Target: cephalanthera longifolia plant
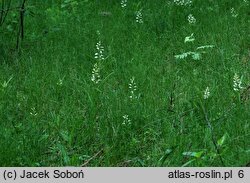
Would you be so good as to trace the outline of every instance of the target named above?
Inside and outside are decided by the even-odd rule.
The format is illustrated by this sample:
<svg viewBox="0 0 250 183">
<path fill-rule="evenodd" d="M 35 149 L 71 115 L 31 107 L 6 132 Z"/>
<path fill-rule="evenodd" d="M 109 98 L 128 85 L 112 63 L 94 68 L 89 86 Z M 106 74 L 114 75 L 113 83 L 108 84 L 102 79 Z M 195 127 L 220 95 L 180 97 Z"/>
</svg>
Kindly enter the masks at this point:
<svg viewBox="0 0 250 183">
<path fill-rule="evenodd" d="M 99 38 L 99 39 L 95 46 L 96 48 L 95 55 L 94 53 L 94 58 L 96 61 L 94 65 L 93 66 L 91 80 L 93 83 L 98 84 L 101 80 L 101 74 L 100 74 L 102 63 L 105 60 L 104 53 L 105 50 L 101 40 L 100 39 L 100 33 L 98 29 L 97 34 Z"/>
<path fill-rule="evenodd" d="M 176 59 L 184 59 L 188 57 L 189 56 L 194 60 L 200 60 L 202 58 L 202 54 L 207 53 L 203 50 L 210 48 L 212 48 L 215 46 L 213 45 L 205 45 L 197 47 L 194 51 L 189 51 L 176 55 L 175 56 Z M 190 36 L 185 37 L 184 43 L 192 42 L 196 40 L 195 39 L 193 32 Z"/>
</svg>

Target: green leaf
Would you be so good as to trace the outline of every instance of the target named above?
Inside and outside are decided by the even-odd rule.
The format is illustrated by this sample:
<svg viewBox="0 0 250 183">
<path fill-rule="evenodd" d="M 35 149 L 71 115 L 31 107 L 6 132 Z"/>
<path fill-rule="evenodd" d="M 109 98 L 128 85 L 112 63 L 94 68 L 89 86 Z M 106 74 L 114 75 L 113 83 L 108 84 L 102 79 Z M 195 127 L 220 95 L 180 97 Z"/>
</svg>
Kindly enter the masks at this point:
<svg viewBox="0 0 250 183">
<path fill-rule="evenodd" d="M 159 161 L 162 166 L 163 164 L 167 158 L 172 152 L 174 150 L 170 149 L 166 149 L 165 153 L 164 154 L 160 159 Z"/>
<path fill-rule="evenodd" d="M 219 146 L 222 146 L 226 140 L 226 139 L 228 135 L 226 132 L 217 142 L 218 147 Z"/>
<path fill-rule="evenodd" d="M 63 140 L 67 142 L 69 142 L 71 138 L 70 137 L 69 133 L 66 131 L 61 131 L 60 134 Z"/>
<path fill-rule="evenodd" d="M 249 153 L 250 153 L 250 149 L 249 149 L 244 152 Z"/>
<path fill-rule="evenodd" d="M 185 167 L 197 159 L 193 159 L 189 161 L 182 165 L 182 167 Z"/>
<path fill-rule="evenodd" d="M 68 155 L 67 149 L 61 144 L 57 144 L 57 146 L 60 152 L 61 158 L 62 158 L 65 165 L 68 165 L 70 161 L 70 159 Z"/>
<path fill-rule="evenodd" d="M 195 40 L 193 32 L 190 36 L 185 37 L 184 43 L 189 42 L 193 42 Z"/>
<path fill-rule="evenodd" d="M 48 140 L 49 136 L 48 134 L 44 134 L 44 136 L 43 134 L 39 140 L 40 141 L 44 141 Z"/>
<path fill-rule="evenodd" d="M 182 155 L 187 156 L 198 158 L 199 158 L 203 155 L 204 151 L 201 151 L 197 152 L 183 152 Z"/>
<path fill-rule="evenodd" d="M 197 47 L 197 50 L 201 49 L 212 48 L 215 46 L 213 45 L 205 45 L 203 46 Z"/>
</svg>

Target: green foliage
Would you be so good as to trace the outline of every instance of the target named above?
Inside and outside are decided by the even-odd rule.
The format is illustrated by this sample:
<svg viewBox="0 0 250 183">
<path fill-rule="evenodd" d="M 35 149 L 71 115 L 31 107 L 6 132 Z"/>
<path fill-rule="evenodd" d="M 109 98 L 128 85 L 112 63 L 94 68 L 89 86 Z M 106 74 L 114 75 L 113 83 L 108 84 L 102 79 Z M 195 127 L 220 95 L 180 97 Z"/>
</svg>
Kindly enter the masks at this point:
<svg viewBox="0 0 250 183">
<path fill-rule="evenodd" d="M 193 1 L 192 6 L 182 6 L 166 0 L 152 1 L 129 1 L 125 7 L 121 7 L 120 1 L 108 0 L 74 0 L 46 1 L 27 1 L 25 17 L 25 36 L 18 53 L 15 48 L 18 25 L 18 11 L 10 11 L 4 24 L 0 29 L 0 136 L 0 166 L 7 166 L 209 166 L 224 166 L 220 159 L 224 162 L 225 166 L 244 166 L 249 160 L 249 122 L 250 116 L 249 99 L 248 90 L 250 80 L 249 33 L 249 5 L 243 1 Z M 187 18 L 190 13 L 196 18 L 196 24 L 189 24 Z M 139 9 L 144 23 L 135 22 Z M 100 82 L 92 82 L 93 74 L 100 75 Z M 209 87 L 209 97 L 204 99 L 204 90 Z M 240 90 L 234 91 L 234 84 L 243 86 Z M 104 59 L 95 59 L 96 54 L 102 55 Z M 235 72 L 239 77 L 238 81 L 234 83 Z M 103 47 L 96 48 L 99 41 Z M 231 7 L 235 12 L 234 17 L 231 13 Z M 13 6 L 19 1 L 13 1 Z M 96 62 L 98 67 L 94 69 Z"/>
<path fill-rule="evenodd" d="M 175 55 L 175 58 L 178 59 L 184 59 L 188 57 L 188 56 L 192 56 L 190 57 L 194 60 L 199 60 L 202 58 L 201 55 L 207 52 L 201 51 L 199 50 L 201 50 L 209 48 L 213 48 L 215 46 L 211 45 L 203 45 L 205 46 L 200 46 L 196 48 L 196 51 L 190 51 L 177 55 Z M 184 43 L 196 41 L 195 40 L 193 33 L 192 32 L 191 36 L 189 36 L 185 37 Z"/>
</svg>

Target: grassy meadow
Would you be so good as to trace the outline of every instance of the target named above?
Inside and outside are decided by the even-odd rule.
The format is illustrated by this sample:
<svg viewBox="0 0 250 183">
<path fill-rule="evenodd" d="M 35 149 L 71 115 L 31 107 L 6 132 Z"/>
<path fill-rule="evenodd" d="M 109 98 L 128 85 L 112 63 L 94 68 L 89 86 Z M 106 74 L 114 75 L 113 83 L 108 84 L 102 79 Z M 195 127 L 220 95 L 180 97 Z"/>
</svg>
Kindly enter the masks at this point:
<svg viewBox="0 0 250 183">
<path fill-rule="evenodd" d="M 244 0 L 122 0 L 27 0 L 24 21 L 24 37 L 18 50 L 15 48 L 18 26 L 18 11 L 10 10 L 0 30 L 0 166 L 127 166 L 131 167 L 188 166 L 246 166 L 250 160 L 250 0 Z M 12 0 L 12 6 L 16 6 L 18 0 Z"/>
</svg>

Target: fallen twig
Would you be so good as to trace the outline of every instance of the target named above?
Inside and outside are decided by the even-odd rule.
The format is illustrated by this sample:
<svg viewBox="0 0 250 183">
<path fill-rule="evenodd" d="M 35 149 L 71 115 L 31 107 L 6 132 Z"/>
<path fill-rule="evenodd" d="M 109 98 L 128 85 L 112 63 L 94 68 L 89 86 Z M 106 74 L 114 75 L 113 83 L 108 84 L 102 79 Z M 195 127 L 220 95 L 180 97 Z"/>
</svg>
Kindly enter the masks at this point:
<svg viewBox="0 0 250 183">
<path fill-rule="evenodd" d="M 103 152 L 103 149 L 102 149 L 99 151 L 86 161 L 86 162 L 81 165 L 81 167 L 85 167 L 88 163 L 89 165 L 89 162 L 96 158 L 98 156 Z"/>
</svg>

